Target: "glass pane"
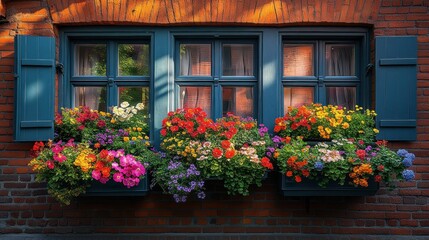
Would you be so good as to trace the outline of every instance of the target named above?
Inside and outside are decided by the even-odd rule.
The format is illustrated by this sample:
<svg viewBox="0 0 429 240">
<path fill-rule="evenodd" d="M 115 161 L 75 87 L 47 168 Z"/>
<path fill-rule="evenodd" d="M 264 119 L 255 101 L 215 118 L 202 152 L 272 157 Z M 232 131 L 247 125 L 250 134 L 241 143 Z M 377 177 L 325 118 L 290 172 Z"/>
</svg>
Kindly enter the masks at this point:
<svg viewBox="0 0 429 240">
<path fill-rule="evenodd" d="M 119 62 L 118 70 L 119 76 L 149 76 L 149 45 L 147 44 L 119 44 L 118 48 Z"/>
<path fill-rule="evenodd" d="M 222 104 L 223 110 L 223 117 L 229 112 L 233 113 L 239 116 L 246 117 L 250 116 L 253 117 L 254 113 L 254 104 L 253 87 L 227 87 L 223 87 L 222 90 L 223 106 Z"/>
<path fill-rule="evenodd" d="M 254 66 L 253 59 L 254 59 L 253 55 L 254 51 L 253 48 L 253 44 L 224 44 L 222 52 L 223 68 L 223 76 L 254 76 L 253 67 Z"/>
<path fill-rule="evenodd" d="M 313 59 L 314 61 L 314 50 L 312 44 L 283 44 L 283 76 L 313 76 L 314 74 Z"/>
<path fill-rule="evenodd" d="M 327 87 L 327 104 L 336 105 L 342 106 L 347 108 L 348 109 L 354 109 L 354 108 L 356 104 L 356 87 Z"/>
<path fill-rule="evenodd" d="M 312 87 L 284 87 L 284 108 L 285 114 L 287 111 L 289 106 L 296 107 L 297 107 L 314 102 L 314 88 Z"/>
<path fill-rule="evenodd" d="M 90 108 L 95 110 L 106 111 L 106 105 L 107 107 L 106 101 L 107 97 L 106 87 L 75 87 L 75 101 L 74 105 L 77 106 L 86 106 Z"/>
<path fill-rule="evenodd" d="M 200 76 L 211 76 L 211 44 L 180 44 L 180 75 L 185 76 L 189 76 L 193 75 Z"/>
<path fill-rule="evenodd" d="M 144 105 L 143 113 L 145 114 L 149 114 L 149 87 L 119 87 L 118 86 L 119 98 L 118 104 L 119 104 L 125 101 L 129 103 L 130 105 L 135 106 L 139 103 L 143 103 Z"/>
<path fill-rule="evenodd" d="M 209 117 L 211 114 L 211 87 L 207 86 L 181 86 L 180 89 L 180 108 L 194 108 L 199 107 L 203 109 L 207 114 Z"/>
<path fill-rule="evenodd" d="M 75 46 L 75 62 L 74 73 L 75 75 L 94 76 L 106 76 L 106 44 L 79 44 Z"/>
<path fill-rule="evenodd" d="M 352 44 L 326 44 L 326 76 L 355 76 L 355 46 Z"/>
</svg>

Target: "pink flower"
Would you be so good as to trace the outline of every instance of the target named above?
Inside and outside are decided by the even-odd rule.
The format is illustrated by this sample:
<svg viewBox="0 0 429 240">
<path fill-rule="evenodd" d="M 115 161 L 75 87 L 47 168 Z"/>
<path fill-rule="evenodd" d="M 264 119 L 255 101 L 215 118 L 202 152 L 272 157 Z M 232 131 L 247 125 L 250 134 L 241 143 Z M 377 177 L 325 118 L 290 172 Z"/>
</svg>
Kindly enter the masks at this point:
<svg viewBox="0 0 429 240">
<path fill-rule="evenodd" d="M 114 157 L 118 158 L 125 155 L 124 149 L 120 149 L 116 151 L 116 156 Z"/>
<path fill-rule="evenodd" d="M 74 139 L 72 138 L 70 139 L 69 139 L 65 146 L 70 147 L 74 147 L 75 146 Z"/>
<path fill-rule="evenodd" d="M 60 153 L 58 153 L 54 155 L 54 160 L 57 161 L 61 163 L 65 161 L 66 160 L 67 160 L 66 156 Z"/>
<path fill-rule="evenodd" d="M 120 168 L 117 162 L 113 162 L 112 164 L 112 168 L 117 171 L 120 171 Z"/>
<path fill-rule="evenodd" d="M 96 180 L 100 180 L 101 176 L 101 172 L 98 170 L 93 170 L 92 173 L 92 178 Z"/>
<path fill-rule="evenodd" d="M 46 164 L 49 169 L 53 169 L 55 166 L 53 161 L 50 160 L 46 162 Z"/>
<path fill-rule="evenodd" d="M 113 176 L 113 180 L 116 182 L 122 182 L 123 180 L 123 175 L 119 172 L 115 173 Z"/>
<path fill-rule="evenodd" d="M 103 184 L 108 183 L 106 182 L 110 179 L 108 178 L 106 178 L 102 177 L 98 180 Z"/>
<path fill-rule="evenodd" d="M 63 149 L 63 147 L 61 147 L 61 141 L 56 144 L 55 145 L 52 149 L 53 154 L 54 153 L 58 153 L 62 151 Z"/>
</svg>

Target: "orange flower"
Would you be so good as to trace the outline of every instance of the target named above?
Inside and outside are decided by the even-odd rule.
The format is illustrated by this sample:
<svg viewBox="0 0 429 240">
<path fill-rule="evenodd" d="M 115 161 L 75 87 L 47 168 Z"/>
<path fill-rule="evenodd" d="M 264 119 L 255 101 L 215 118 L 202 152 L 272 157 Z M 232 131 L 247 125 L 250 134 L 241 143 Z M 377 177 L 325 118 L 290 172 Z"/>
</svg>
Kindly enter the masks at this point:
<svg viewBox="0 0 429 240">
<path fill-rule="evenodd" d="M 287 171 L 286 174 L 287 177 L 292 177 L 293 173 L 292 171 Z"/>
<path fill-rule="evenodd" d="M 295 176 L 295 181 L 299 183 L 300 182 L 302 181 L 301 177 L 299 176 Z"/>
<path fill-rule="evenodd" d="M 221 145 L 223 149 L 228 149 L 231 145 L 230 141 L 226 140 L 222 140 L 224 141 L 221 141 Z"/>
</svg>

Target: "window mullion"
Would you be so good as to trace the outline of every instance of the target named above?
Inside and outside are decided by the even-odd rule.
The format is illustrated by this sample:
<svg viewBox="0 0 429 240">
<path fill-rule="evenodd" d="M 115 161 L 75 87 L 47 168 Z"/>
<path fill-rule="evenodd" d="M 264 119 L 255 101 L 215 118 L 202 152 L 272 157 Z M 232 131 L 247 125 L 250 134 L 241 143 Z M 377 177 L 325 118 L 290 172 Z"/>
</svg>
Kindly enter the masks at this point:
<svg viewBox="0 0 429 240">
<path fill-rule="evenodd" d="M 109 41 L 108 44 L 107 64 L 106 68 L 107 68 L 108 83 L 107 100 L 108 98 L 107 105 L 108 107 L 119 104 L 116 102 L 118 101 L 117 90 L 118 90 L 115 77 L 117 76 L 117 62 L 118 56 L 117 49 L 117 45 L 114 41 Z"/>
</svg>

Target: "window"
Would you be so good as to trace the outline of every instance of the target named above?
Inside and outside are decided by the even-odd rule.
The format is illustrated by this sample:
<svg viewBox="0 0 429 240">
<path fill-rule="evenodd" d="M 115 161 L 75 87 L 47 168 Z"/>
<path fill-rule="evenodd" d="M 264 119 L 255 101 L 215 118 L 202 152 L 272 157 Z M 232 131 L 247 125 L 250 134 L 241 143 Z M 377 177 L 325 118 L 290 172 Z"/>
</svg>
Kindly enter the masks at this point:
<svg viewBox="0 0 429 240">
<path fill-rule="evenodd" d="M 233 39 L 234 40 L 226 39 L 215 40 L 207 39 L 196 40 L 178 39 L 175 52 L 176 56 L 175 66 L 176 70 L 175 78 L 178 107 L 182 108 L 191 107 L 200 107 L 204 110 L 213 118 L 224 116 L 229 112 L 245 117 L 250 116 L 254 117 L 256 114 L 257 70 L 257 49 L 256 41 Z"/>
<path fill-rule="evenodd" d="M 150 48 L 148 40 L 138 40 L 131 42 L 113 40 L 109 41 L 75 41 L 72 45 L 71 63 L 73 64 L 70 78 L 72 102 L 73 106 L 87 106 L 93 109 L 105 111 L 111 106 L 117 105 L 124 101 L 128 102 L 132 105 L 142 102 L 145 106 L 145 114 L 149 114 L 149 92 L 150 70 Z"/>
<path fill-rule="evenodd" d="M 284 112 L 286 112 L 289 106 L 296 107 L 305 104 L 316 102 L 324 104 L 340 105 L 352 110 L 356 104 L 361 104 L 359 95 L 361 85 L 360 83 L 362 78 L 361 74 L 358 70 L 364 67 L 357 64 L 360 62 L 360 49 L 359 41 L 341 40 L 330 39 L 324 40 L 294 40 L 284 39 L 282 49 L 283 51 L 282 66 L 283 100 Z"/>
</svg>

